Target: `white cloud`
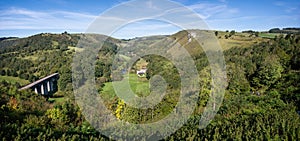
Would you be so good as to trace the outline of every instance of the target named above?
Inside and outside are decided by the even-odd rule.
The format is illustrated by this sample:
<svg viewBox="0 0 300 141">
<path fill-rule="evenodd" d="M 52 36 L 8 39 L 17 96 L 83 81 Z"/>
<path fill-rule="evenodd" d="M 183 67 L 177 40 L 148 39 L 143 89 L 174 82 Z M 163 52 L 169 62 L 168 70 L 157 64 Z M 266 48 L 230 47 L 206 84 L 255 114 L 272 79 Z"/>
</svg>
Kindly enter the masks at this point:
<svg viewBox="0 0 300 141">
<path fill-rule="evenodd" d="M 45 17 L 43 16 L 49 15 L 41 12 L 32 11 L 24 9 L 23 9 L 12 8 L 7 10 L 1 11 L 0 17 L 1 15 L 1 17 L 6 16 L 16 16 L 16 15 L 20 16 L 24 16 L 34 18 Z"/>
<path fill-rule="evenodd" d="M 115 37 L 116 38 L 126 38 L 126 39 L 130 38 L 146 36 L 155 35 L 164 35 L 171 34 L 176 32 L 180 29 L 174 25 L 173 25 L 169 23 L 162 22 L 150 20 L 145 20 L 147 21 L 139 21 L 125 25 L 114 32 L 111 36 Z"/>
<path fill-rule="evenodd" d="M 154 9 L 158 9 L 158 7 L 154 5 L 152 1 L 147 1 L 146 4 L 148 8 L 156 10 Z"/>
<path fill-rule="evenodd" d="M 35 30 L 48 32 L 55 31 L 66 31 L 75 32 L 94 31 L 98 33 L 99 27 L 110 25 L 113 27 L 119 23 L 122 23 L 128 19 L 130 20 L 133 17 L 141 17 L 148 14 L 162 14 L 163 17 L 166 16 L 170 19 L 188 27 L 194 27 L 201 26 L 202 23 L 191 21 L 195 18 L 195 14 L 191 14 L 191 12 L 184 8 L 176 5 L 165 5 L 158 2 L 147 1 L 139 4 L 147 6 L 142 8 L 135 5 L 131 5 L 127 2 L 127 8 L 130 6 L 131 10 L 120 8 L 117 13 L 112 12 L 105 14 L 100 17 L 99 16 L 86 13 L 65 11 L 37 11 L 20 8 L 12 8 L 0 11 L 0 29 L 2 32 L 10 30 Z M 225 3 L 221 3 L 215 4 L 206 2 L 188 6 L 186 7 L 197 12 L 198 16 L 203 19 L 206 20 L 216 17 L 222 18 L 233 13 L 239 11 L 236 9 L 228 8 Z M 178 31 L 178 27 L 171 24 L 151 23 L 150 24 L 146 22 L 145 24 L 133 24 L 136 26 L 128 26 L 121 31 L 125 31 L 121 34 L 125 35 L 127 32 L 133 36 L 133 33 L 140 37 L 142 34 L 149 35 L 154 35 L 154 33 L 167 34 Z M 111 32 L 101 29 L 105 35 Z M 132 12 L 130 11 L 138 11 L 140 10 L 144 11 L 140 13 Z M 96 26 L 92 23 L 97 19 Z M 184 21 L 180 20 L 182 19 L 187 19 Z M 168 10 L 169 7 L 172 10 Z M 111 23 L 107 23 L 108 20 Z"/>
<path fill-rule="evenodd" d="M 298 12 L 300 15 L 299 11 L 300 11 L 299 7 L 300 9 L 300 2 L 294 3 L 289 3 L 282 1 L 277 1 L 273 3 L 274 5 L 282 8 L 287 13 L 291 13 Z"/>
<path fill-rule="evenodd" d="M 226 4 L 222 3 L 223 4 L 206 3 L 197 3 L 199 4 L 194 4 L 187 7 L 193 10 L 201 15 L 203 15 L 204 19 L 219 18 L 229 18 L 236 13 L 237 13 L 240 11 L 236 8 L 229 8 Z"/>
<path fill-rule="evenodd" d="M 208 24 L 214 29 L 219 30 L 235 30 L 239 31 L 248 30 L 253 30 L 262 31 L 277 27 L 281 28 L 288 27 L 293 27 L 298 25 L 298 20 L 299 22 L 300 18 L 295 15 L 277 15 L 275 16 L 246 16 L 230 18 L 221 19 L 217 19 L 207 20 Z M 289 21 L 289 24 L 283 23 L 281 22 L 284 21 Z"/>
<path fill-rule="evenodd" d="M 89 14 L 78 13 L 74 12 L 62 11 L 35 11 L 26 9 L 16 8 L 11 8 L 0 12 L 0 30 L 22 30 L 35 29 L 42 30 L 53 29 L 60 30 L 73 29 L 83 31 L 97 16 Z"/>
</svg>

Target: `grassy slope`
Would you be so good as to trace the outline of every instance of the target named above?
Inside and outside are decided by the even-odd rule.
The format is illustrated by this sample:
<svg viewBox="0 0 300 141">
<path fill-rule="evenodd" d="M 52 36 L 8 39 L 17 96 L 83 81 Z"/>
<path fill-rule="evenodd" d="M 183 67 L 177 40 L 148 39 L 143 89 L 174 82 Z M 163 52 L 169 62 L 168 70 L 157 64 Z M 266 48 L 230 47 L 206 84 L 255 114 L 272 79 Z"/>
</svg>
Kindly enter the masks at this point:
<svg viewBox="0 0 300 141">
<path fill-rule="evenodd" d="M 10 83 L 15 84 L 17 82 L 21 84 L 19 85 L 23 85 L 22 86 L 30 83 L 28 82 L 30 81 L 22 79 L 17 77 L 7 76 L 0 76 L 0 81 L 4 80 Z"/>
<path fill-rule="evenodd" d="M 139 96 L 146 96 L 150 94 L 149 85 L 149 84 L 146 78 L 140 78 L 135 74 L 129 74 L 129 77 L 128 76 L 128 75 L 123 77 L 125 78 L 121 81 L 115 83 L 123 83 L 127 81 L 128 81 L 128 77 L 129 79 L 129 83 L 133 92 Z M 113 87 L 112 82 L 108 82 L 107 84 L 106 82 L 101 92 L 101 96 L 106 100 L 112 100 L 115 96 L 115 91 Z"/>
<path fill-rule="evenodd" d="M 242 48 L 251 46 L 254 44 L 258 44 L 264 41 L 270 40 L 268 38 L 256 37 L 255 36 L 248 33 L 241 33 L 237 32 L 226 40 L 225 35 L 229 35 L 231 33 L 229 32 L 218 31 L 218 36 L 216 37 L 224 51 L 233 47 L 242 47 Z M 193 54 L 197 53 L 202 52 L 202 48 L 197 48 L 193 47 L 200 45 L 194 40 L 191 41 L 193 42 L 188 42 L 188 36 L 187 32 L 182 31 L 170 36 L 172 38 L 182 45 L 185 45 L 185 47 L 189 53 Z M 146 95 L 150 93 L 149 90 L 149 86 L 148 81 L 143 78 L 139 78 L 134 74 L 130 74 L 129 76 L 129 80 L 131 87 L 131 88 L 137 95 L 142 96 L 142 92 Z M 115 92 L 111 82 L 107 83 L 105 83 L 105 85 L 100 93 L 103 98 L 107 100 L 112 100 L 115 96 Z M 140 69 L 148 63 L 143 60 L 138 61 L 136 64 L 137 69 Z M 124 81 L 127 81 L 126 76 L 125 77 Z M 203 34 L 207 33 L 204 30 Z M 120 83 L 123 81 L 118 82 L 116 83 Z"/>
<path fill-rule="evenodd" d="M 141 59 L 136 63 L 136 69 L 138 69 L 138 70 L 142 69 L 147 66 L 148 63 L 145 61 L 147 60 Z"/>
<path fill-rule="evenodd" d="M 56 98 L 57 97 L 53 98 L 49 98 L 48 101 L 57 103 L 61 103 L 65 102 L 66 99 L 64 97 L 60 97 Z"/>
<path fill-rule="evenodd" d="M 216 36 L 216 39 L 218 39 L 219 43 L 223 50 L 227 50 L 233 47 L 240 47 L 244 48 L 245 47 L 249 47 L 253 45 L 254 44 L 258 44 L 260 43 L 276 36 L 276 34 L 270 34 L 264 33 L 266 34 L 261 33 L 260 32 L 259 37 L 255 37 L 255 35 L 252 35 L 248 33 L 243 33 L 237 32 L 233 35 L 230 37 L 226 39 L 225 36 L 225 35 L 229 36 L 230 32 L 218 31 L 218 36 Z M 198 53 L 203 51 L 199 48 L 194 48 L 200 44 L 197 41 L 193 40 L 191 41 L 193 42 L 188 43 L 188 35 L 186 32 L 182 31 L 170 36 L 180 44 L 183 45 L 185 45 L 185 47 L 190 54 L 193 54 Z M 203 31 L 199 32 L 196 33 L 200 34 L 199 33 L 201 34 L 196 36 L 205 36 L 205 34 L 213 34 L 214 36 L 214 31 Z M 193 30 L 189 31 L 192 32 L 193 32 Z M 206 41 L 206 43 L 208 42 L 210 41 Z"/>
<path fill-rule="evenodd" d="M 226 32 L 218 31 L 218 40 L 223 49 L 225 50 L 229 49 L 233 47 L 248 47 L 254 44 L 260 43 L 260 42 L 268 40 L 267 38 L 272 38 L 276 36 L 278 34 L 260 33 L 259 35 L 260 37 L 249 36 L 251 35 L 247 33 L 237 33 L 231 37 L 227 39 L 225 39 L 225 35 L 229 35 L 229 32 Z M 129 76 L 130 84 L 133 90 L 138 94 L 140 94 L 146 90 L 150 90 L 149 89 L 148 81 L 144 80 L 144 78 L 139 78 L 134 74 L 130 74 Z M 188 40 L 187 35 L 185 32 L 178 32 L 178 33 L 171 36 L 171 37 L 175 37 L 175 38 L 180 44 L 186 44 L 186 46 L 184 47 L 191 53 L 197 53 L 201 52 L 201 48 L 199 51 L 199 48 L 195 48 L 193 47 L 199 44 L 194 41 L 194 40 L 190 43 L 187 44 Z M 22 85 L 25 85 L 29 83 L 29 81 L 25 80 L 15 77 L 4 76 L 0 76 L 0 80 L 4 80 L 8 81 L 12 83 L 18 82 Z M 38 60 L 43 52 L 47 52 L 47 51 L 38 51 L 33 54 L 29 56 L 24 56 L 26 57 L 17 56 L 24 59 L 28 59 L 33 61 L 34 62 L 38 61 Z M 110 97 L 114 95 L 114 91 L 111 83 L 106 83 L 101 93 L 105 94 L 105 93 Z M 138 69 L 140 69 L 147 64 L 146 62 L 142 60 L 138 63 L 137 64 Z M 69 50 L 82 51 L 82 49 L 80 48 L 73 47 L 69 46 Z M 52 42 L 53 46 L 53 50 L 54 49 L 59 45 L 58 42 L 54 41 Z M 49 53 L 50 51 L 48 50 Z"/>
<path fill-rule="evenodd" d="M 232 36 L 227 39 L 226 40 L 225 35 L 229 35 L 231 33 L 227 32 L 223 32 L 219 31 L 218 38 L 220 44 L 223 50 L 227 50 L 233 47 L 239 47 L 243 48 L 252 46 L 254 44 L 258 44 L 262 42 L 268 40 L 264 38 L 251 36 L 251 34 L 247 33 L 234 33 L 236 34 Z"/>
<path fill-rule="evenodd" d="M 81 48 L 68 46 L 68 48 L 70 51 L 74 50 L 76 52 L 81 52 L 85 49 Z"/>
<path fill-rule="evenodd" d="M 266 38 L 274 39 L 275 37 L 281 35 L 277 33 L 261 33 L 260 32 L 259 37 Z"/>
</svg>

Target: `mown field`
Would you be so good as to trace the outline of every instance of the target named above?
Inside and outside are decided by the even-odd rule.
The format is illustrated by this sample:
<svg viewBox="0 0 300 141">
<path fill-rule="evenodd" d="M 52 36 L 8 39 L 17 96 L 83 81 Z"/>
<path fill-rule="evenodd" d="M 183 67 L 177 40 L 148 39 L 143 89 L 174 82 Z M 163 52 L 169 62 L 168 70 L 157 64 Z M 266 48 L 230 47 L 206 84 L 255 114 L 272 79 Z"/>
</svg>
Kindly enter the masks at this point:
<svg viewBox="0 0 300 141">
<path fill-rule="evenodd" d="M 116 83 L 121 84 L 127 82 L 125 81 L 129 81 L 130 86 L 132 91 L 139 96 L 146 96 L 150 94 L 149 85 L 149 81 L 145 78 L 141 78 L 136 75 L 137 74 L 132 73 L 128 75 L 124 75 L 124 79 L 121 81 L 117 81 L 113 82 Z M 111 100 L 116 96 L 114 88 L 112 82 L 109 82 L 105 83 L 100 94 L 105 100 Z"/>
</svg>

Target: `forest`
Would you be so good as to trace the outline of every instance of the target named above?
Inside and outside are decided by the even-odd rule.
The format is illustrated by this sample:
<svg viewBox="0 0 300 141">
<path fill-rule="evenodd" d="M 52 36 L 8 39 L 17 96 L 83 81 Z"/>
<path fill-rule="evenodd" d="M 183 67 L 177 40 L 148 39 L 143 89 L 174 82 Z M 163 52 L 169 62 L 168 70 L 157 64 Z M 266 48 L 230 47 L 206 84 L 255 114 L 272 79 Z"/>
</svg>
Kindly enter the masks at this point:
<svg viewBox="0 0 300 141">
<path fill-rule="evenodd" d="M 183 126 L 164 140 L 300 140 L 300 34 L 292 32 L 285 33 L 273 32 L 268 33 L 250 32 L 238 32 L 232 31 L 213 31 L 223 49 L 226 64 L 227 84 L 225 94 L 222 104 L 217 114 L 207 127 L 203 129 L 199 129 L 200 118 L 210 96 L 211 86 L 211 69 L 205 53 L 197 42 L 190 39 L 188 31 L 181 31 L 167 37 L 185 45 L 185 49 L 189 52 L 193 59 L 199 74 L 200 98 L 193 113 Z M 85 118 L 74 97 L 72 83 L 72 61 L 74 54 L 84 51 L 84 47 L 76 46 L 80 39 L 92 36 L 96 38 L 105 36 L 101 35 L 70 34 L 65 32 L 60 34 L 43 33 L 24 38 L 1 38 L 0 43 L 0 135 L 2 140 L 112 140 L 93 127 Z M 113 68 L 113 62 L 119 50 L 125 46 L 133 47 L 118 59 L 122 62 L 134 55 L 135 46 L 148 46 L 166 37 L 165 36 L 151 36 L 153 37 L 138 38 L 123 40 L 108 37 L 98 54 L 95 63 L 95 79 L 100 97 L 104 99 L 106 107 L 119 119 L 132 123 L 141 124 L 159 121 L 169 114 L 177 104 L 180 91 L 180 77 L 175 65 L 162 56 L 150 55 L 142 57 L 132 66 L 127 75 L 116 75 L 117 68 Z M 151 109 L 137 109 L 128 105 L 113 92 L 112 81 L 122 81 L 128 79 L 134 92 L 140 96 L 147 95 L 151 90 L 146 89 L 151 78 L 157 75 L 163 76 L 167 84 L 167 93 L 159 104 Z M 60 77 L 58 81 L 58 91 L 48 99 L 29 90 L 19 91 L 20 87 L 54 73 L 59 73 Z M 120 131 L 114 131 L 115 136 L 122 136 L 130 140 L 151 140 L 151 136 L 145 136 L 142 131 L 139 136 L 135 136 L 124 134 Z M 147 68 L 146 76 L 140 78 L 134 73 L 143 67 Z M 112 75 L 117 76 L 113 80 Z M 157 131 L 156 135 L 162 134 Z"/>
</svg>

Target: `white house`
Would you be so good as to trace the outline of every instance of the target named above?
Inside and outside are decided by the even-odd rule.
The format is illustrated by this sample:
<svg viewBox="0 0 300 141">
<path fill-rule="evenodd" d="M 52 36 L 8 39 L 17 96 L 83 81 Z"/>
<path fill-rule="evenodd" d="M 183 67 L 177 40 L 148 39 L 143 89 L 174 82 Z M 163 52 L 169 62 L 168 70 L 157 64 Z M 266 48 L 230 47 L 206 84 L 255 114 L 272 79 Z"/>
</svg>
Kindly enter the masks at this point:
<svg viewBox="0 0 300 141">
<path fill-rule="evenodd" d="M 147 69 L 142 69 L 138 71 L 137 70 L 137 74 L 140 78 L 141 77 L 145 76 Z"/>
</svg>

